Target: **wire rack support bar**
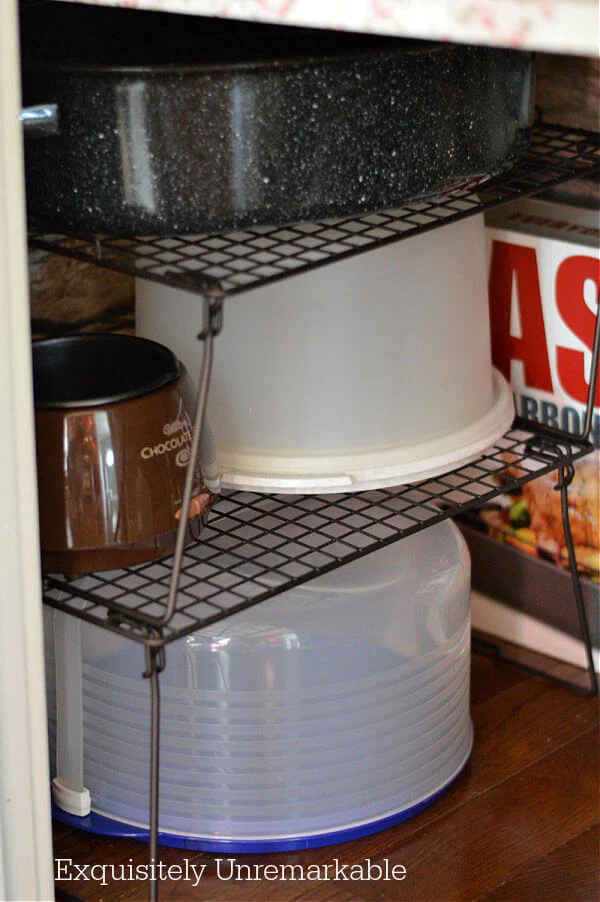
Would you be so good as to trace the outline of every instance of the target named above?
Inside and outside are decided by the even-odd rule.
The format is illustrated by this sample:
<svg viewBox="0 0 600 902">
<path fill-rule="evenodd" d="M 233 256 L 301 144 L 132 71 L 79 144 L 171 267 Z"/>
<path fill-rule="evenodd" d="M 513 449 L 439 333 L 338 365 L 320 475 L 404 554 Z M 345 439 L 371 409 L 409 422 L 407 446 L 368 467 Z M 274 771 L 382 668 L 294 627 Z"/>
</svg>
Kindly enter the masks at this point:
<svg viewBox="0 0 600 902">
<path fill-rule="evenodd" d="M 598 375 L 600 356 L 600 288 L 597 294 L 597 308 L 593 346 L 591 363 L 590 368 L 590 377 L 584 423 L 581 433 L 581 437 L 585 440 L 589 439 L 591 433 L 593 418 L 597 384 L 598 384 Z"/>
<path fill-rule="evenodd" d="M 151 695 L 150 756 L 149 849 L 149 894 L 150 902 L 158 902 L 158 881 L 157 877 L 158 857 L 159 801 L 160 715 L 160 692 L 159 675 L 165 668 L 166 664 L 164 648 L 145 647 L 146 667 L 143 677 L 149 679 Z"/>
<path fill-rule="evenodd" d="M 167 605 L 164 615 L 158 622 L 157 626 L 164 626 L 170 621 L 175 611 L 180 579 L 182 561 L 187 535 L 188 514 L 192 496 L 193 486 L 202 430 L 204 425 L 213 359 L 213 339 L 222 329 L 222 314 L 223 292 L 218 284 L 207 288 L 204 296 L 205 318 L 204 329 L 198 334 L 197 339 L 204 342 L 204 351 L 200 374 L 198 398 L 194 419 L 189 463 L 187 468 L 180 519 L 178 526 Z"/>
<path fill-rule="evenodd" d="M 595 669 L 592 643 L 586 613 L 571 528 L 569 512 L 568 488 L 572 481 L 575 473 L 573 463 L 562 465 L 559 471 L 559 480 L 554 490 L 561 492 L 561 508 L 562 520 L 569 560 L 572 580 L 573 591 L 581 634 L 582 640 L 585 648 L 589 685 L 589 694 L 593 696 L 598 695 L 599 687 L 597 674 Z"/>
</svg>

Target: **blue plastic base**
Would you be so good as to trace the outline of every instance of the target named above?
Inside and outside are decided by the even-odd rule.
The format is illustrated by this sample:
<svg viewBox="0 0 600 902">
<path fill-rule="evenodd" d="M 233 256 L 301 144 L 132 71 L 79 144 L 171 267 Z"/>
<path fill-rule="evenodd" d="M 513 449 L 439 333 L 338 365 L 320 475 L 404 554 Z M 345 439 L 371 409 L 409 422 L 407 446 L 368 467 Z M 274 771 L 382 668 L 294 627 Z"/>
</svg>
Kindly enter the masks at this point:
<svg viewBox="0 0 600 902">
<path fill-rule="evenodd" d="M 188 837 L 159 831 L 158 842 L 163 845 L 191 850 L 221 853 L 222 852 L 238 854 L 251 853 L 265 853 L 302 850 L 340 843 L 361 838 L 394 826 L 416 815 L 437 801 L 450 787 L 463 771 L 466 761 L 459 772 L 441 789 L 421 802 L 392 815 L 353 827 L 306 836 L 275 839 L 237 840 Z M 102 835 L 148 841 L 149 833 L 146 828 L 131 825 L 93 812 L 83 818 L 66 813 L 53 804 L 53 815 L 59 821 L 75 828 Z"/>
</svg>

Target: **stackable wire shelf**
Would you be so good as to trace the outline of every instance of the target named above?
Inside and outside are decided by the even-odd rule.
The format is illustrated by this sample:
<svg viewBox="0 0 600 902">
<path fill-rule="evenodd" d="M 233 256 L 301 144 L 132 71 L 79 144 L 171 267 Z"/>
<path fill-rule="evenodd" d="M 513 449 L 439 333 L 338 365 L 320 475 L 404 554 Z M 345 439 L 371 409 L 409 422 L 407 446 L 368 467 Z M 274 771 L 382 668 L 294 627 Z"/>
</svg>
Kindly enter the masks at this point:
<svg viewBox="0 0 600 902">
<path fill-rule="evenodd" d="M 317 496 L 266 495 L 240 491 L 224 493 L 217 503 L 198 543 L 187 548 L 183 555 L 176 613 L 152 640 L 155 645 L 165 644 L 338 567 L 365 554 L 481 504 L 587 454 L 591 446 L 586 440 L 550 441 L 524 421 L 517 421 L 514 428 L 478 459 L 452 472 L 412 485 L 352 494 Z M 142 642 L 148 641 L 142 626 L 156 624 L 164 613 L 174 559 L 170 556 L 158 562 L 127 569 L 73 578 L 58 576 L 46 577 L 45 601 L 52 606 Z"/>
<path fill-rule="evenodd" d="M 182 518 L 174 556 L 133 568 L 72 578 L 54 573 L 44 578 L 44 602 L 58 610 L 143 644 L 152 700 L 150 732 L 150 861 L 157 860 L 159 768 L 159 674 L 165 666 L 165 645 L 451 516 L 477 507 L 540 476 L 556 470 L 576 603 L 587 654 L 591 694 L 598 690 L 569 521 L 567 492 L 576 460 L 591 452 L 590 434 L 600 341 L 600 328 L 597 321 L 585 425 L 581 435 L 569 435 L 517 417 L 510 431 L 477 459 L 449 473 L 412 485 L 360 493 L 319 496 L 267 495 L 241 491 L 221 493 L 197 542 L 184 548 L 185 524 Z M 538 122 L 527 155 L 512 169 L 484 183 L 475 180 L 441 197 L 407 203 L 402 208 L 355 217 L 274 227 L 258 226 L 216 235 L 139 236 L 123 237 L 62 232 L 44 223 L 31 223 L 30 242 L 32 246 L 197 293 L 204 305 L 205 327 L 199 337 L 205 344 L 191 456 L 195 459 L 210 380 L 214 336 L 221 330 L 223 301 L 228 296 L 365 252 L 491 209 L 600 170 L 600 136 L 584 131 Z M 182 508 L 189 507 L 193 473 L 190 467 Z M 158 898 L 156 881 L 150 887 L 151 900 Z"/>
<path fill-rule="evenodd" d="M 469 184 L 444 196 L 411 202 L 398 209 L 351 218 L 338 218 L 315 223 L 301 223 L 283 227 L 257 226 L 217 235 L 138 236 L 126 237 L 56 232 L 42 223 L 34 223 L 30 236 L 30 245 L 172 286 L 202 293 L 207 284 L 218 282 L 224 296 L 229 296 L 388 244 L 499 206 L 596 171 L 600 168 L 600 146 L 596 134 L 539 122 L 534 130 L 528 152 L 514 168 L 484 183 L 475 179 Z"/>
</svg>

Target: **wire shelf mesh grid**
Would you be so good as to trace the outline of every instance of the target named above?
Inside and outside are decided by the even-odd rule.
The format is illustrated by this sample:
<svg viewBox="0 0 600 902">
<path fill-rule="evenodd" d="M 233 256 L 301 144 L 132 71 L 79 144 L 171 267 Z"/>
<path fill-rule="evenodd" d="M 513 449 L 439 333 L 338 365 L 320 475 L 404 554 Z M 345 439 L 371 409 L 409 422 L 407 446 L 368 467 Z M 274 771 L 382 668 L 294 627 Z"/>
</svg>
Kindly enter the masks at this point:
<svg viewBox="0 0 600 902">
<path fill-rule="evenodd" d="M 486 182 L 476 178 L 461 188 L 442 196 L 410 202 L 398 209 L 351 218 L 338 218 L 315 223 L 302 223 L 286 226 L 257 226 L 217 235 L 192 235 L 119 237 L 107 235 L 61 234 L 34 223 L 29 242 L 34 246 L 162 283 L 202 293 L 206 278 L 218 281 L 225 295 L 231 295 L 390 243 L 499 206 L 577 177 L 600 170 L 600 148 L 593 133 L 540 123 L 534 129 L 529 148 L 523 159 L 512 169 Z"/>
<path fill-rule="evenodd" d="M 240 491 L 222 493 L 198 542 L 185 549 L 176 613 L 156 642 L 167 643 L 210 624 L 456 514 L 481 505 L 504 493 L 589 453 L 591 446 L 586 441 L 549 439 L 517 420 L 514 428 L 478 459 L 449 473 L 416 484 L 352 494 L 313 496 L 266 495 Z M 56 575 L 46 577 L 44 601 L 52 606 L 142 642 L 147 641 L 146 618 L 158 618 L 164 613 L 171 572 L 171 558 L 119 571 L 98 573 L 72 578 Z"/>
</svg>

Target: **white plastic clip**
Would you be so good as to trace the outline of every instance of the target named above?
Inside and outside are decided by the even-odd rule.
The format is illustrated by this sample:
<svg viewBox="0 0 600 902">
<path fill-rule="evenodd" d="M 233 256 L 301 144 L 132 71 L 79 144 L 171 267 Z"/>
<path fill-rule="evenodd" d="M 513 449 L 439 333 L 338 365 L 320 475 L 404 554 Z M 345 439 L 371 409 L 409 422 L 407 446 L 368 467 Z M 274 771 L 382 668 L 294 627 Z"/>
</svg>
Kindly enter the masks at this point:
<svg viewBox="0 0 600 902">
<path fill-rule="evenodd" d="M 78 789 L 70 786 L 57 777 L 52 780 L 52 794 L 55 804 L 62 810 L 70 814 L 80 817 L 90 814 L 91 808 L 91 799 L 89 790 L 84 787 Z"/>
</svg>

